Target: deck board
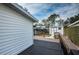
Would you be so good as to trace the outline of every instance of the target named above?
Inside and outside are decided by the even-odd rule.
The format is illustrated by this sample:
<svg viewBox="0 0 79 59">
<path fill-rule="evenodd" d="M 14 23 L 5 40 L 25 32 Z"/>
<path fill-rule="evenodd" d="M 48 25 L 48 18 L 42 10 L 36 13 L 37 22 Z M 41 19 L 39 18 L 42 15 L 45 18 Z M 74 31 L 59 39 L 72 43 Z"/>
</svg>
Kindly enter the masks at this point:
<svg viewBox="0 0 79 59">
<path fill-rule="evenodd" d="M 35 37 L 34 41 L 34 45 L 20 53 L 19 55 L 63 55 L 63 51 L 61 47 L 60 43 L 58 39 L 54 40 L 56 39 L 50 39 L 46 38 L 48 39 L 44 38 L 39 38 Z"/>
</svg>

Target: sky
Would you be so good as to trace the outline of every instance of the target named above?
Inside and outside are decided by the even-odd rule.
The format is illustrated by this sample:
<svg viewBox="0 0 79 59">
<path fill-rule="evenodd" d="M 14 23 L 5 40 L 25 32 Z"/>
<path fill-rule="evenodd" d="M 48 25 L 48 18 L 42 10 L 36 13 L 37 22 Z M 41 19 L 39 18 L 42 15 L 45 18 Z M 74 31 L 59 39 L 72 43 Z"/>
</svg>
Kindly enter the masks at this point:
<svg viewBox="0 0 79 59">
<path fill-rule="evenodd" d="M 64 20 L 65 20 L 69 17 L 79 14 L 79 4 L 71 3 L 26 3 L 22 4 L 22 2 L 20 5 L 25 8 L 27 8 L 28 12 L 30 12 L 33 16 L 39 20 L 47 19 L 50 15 L 55 13 L 60 15 L 60 18 Z"/>
</svg>

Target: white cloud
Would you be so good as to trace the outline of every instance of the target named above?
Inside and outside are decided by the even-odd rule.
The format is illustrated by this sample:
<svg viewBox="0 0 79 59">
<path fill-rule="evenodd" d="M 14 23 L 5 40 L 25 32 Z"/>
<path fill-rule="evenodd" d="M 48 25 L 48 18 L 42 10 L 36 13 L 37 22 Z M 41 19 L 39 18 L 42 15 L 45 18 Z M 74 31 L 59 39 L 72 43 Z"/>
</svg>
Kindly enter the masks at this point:
<svg viewBox="0 0 79 59">
<path fill-rule="evenodd" d="M 43 8 L 43 4 L 38 3 L 40 4 L 37 3 L 33 4 L 35 3 L 26 3 L 24 4 L 19 4 L 21 5 L 26 8 L 27 8 L 30 13 L 33 14 L 37 13 L 38 12 Z"/>
<path fill-rule="evenodd" d="M 68 6 L 66 6 L 57 10 L 53 11 L 54 12 L 58 14 L 60 14 L 61 18 L 66 19 L 68 17 L 74 16 L 75 15 L 79 13 L 79 6 L 78 8 L 79 4 L 72 4 Z"/>
<path fill-rule="evenodd" d="M 35 3 L 30 4 L 32 3 L 26 3 L 24 4 L 19 4 L 21 5 L 26 8 L 27 8 L 30 13 L 35 16 L 35 14 L 44 13 L 45 13 L 45 17 L 44 15 L 40 17 L 41 16 L 37 16 L 38 19 L 39 17 L 39 21 L 41 19 L 45 19 L 46 18 L 51 14 L 56 13 L 60 15 L 62 19 L 67 19 L 65 18 L 73 16 L 79 13 L 79 4 L 75 4 L 73 3 L 69 5 L 61 7 L 50 12 L 47 11 L 48 8 L 49 10 L 49 7 L 53 8 L 51 7 L 55 8 L 56 6 L 52 3 L 47 3 L 49 4 L 43 3 L 45 4 L 41 3 L 43 4 L 39 3 L 40 4 L 37 3 L 33 4 Z M 63 4 L 62 3 L 62 5 L 63 5 Z"/>
</svg>

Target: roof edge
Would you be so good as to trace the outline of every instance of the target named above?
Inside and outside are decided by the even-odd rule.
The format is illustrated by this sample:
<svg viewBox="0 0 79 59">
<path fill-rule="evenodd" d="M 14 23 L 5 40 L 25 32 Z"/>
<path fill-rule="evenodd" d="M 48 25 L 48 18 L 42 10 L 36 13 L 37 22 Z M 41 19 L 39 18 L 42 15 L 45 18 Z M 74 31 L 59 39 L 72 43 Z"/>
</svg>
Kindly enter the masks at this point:
<svg viewBox="0 0 79 59">
<path fill-rule="evenodd" d="M 15 3 L 2 3 L 5 5 L 13 9 L 19 13 L 26 17 L 27 15 L 33 22 L 37 22 L 38 20 L 34 17 L 26 10 L 24 9 L 19 5 Z"/>
</svg>

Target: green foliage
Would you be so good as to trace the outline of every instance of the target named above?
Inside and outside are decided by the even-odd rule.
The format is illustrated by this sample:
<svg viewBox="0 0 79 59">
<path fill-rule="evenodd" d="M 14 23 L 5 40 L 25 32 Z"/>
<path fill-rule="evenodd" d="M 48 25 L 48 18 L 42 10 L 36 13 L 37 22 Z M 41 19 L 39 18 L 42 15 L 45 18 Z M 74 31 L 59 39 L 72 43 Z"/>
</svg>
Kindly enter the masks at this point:
<svg viewBox="0 0 79 59">
<path fill-rule="evenodd" d="M 48 21 L 51 21 L 51 23 L 54 23 L 56 18 L 60 16 L 57 14 L 53 14 L 48 17 Z"/>
<path fill-rule="evenodd" d="M 49 28 L 49 24 L 47 19 L 46 19 L 42 20 L 42 21 L 46 27 L 47 28 Z"/>
<path fill-rule="evenodd" d="M 68 18 L 67 19 L 64 23 L 64 26 L 66 26 L 78 20 L 79 20 L 79 14 L 76 15 L 72 17 Z"/>
<path fill-rule="evenodd" d="M 70 24 L 78 20 L 79 20 L 79 14 L 72 17 L 68 18 L 67 19 L 64 23 L 66 25 L 70 23 Z"/>
<path fill-rule="evenodd" d="M 47 22 L 48 20 L 49 26 L 53 26 L 55 23 L 56 18 L 60 16 L 57 14 L 53 14 L 49 16 Z"/>
<path fill-rule="evenodd" d="M 49 16 L 48 19 L 42 20 L 42 21 L 47 28 L 49 28 L 49 26 L 53 26 L 54 22 L 55 24 L 55 19 L 60 16 L 57 14 L 53 14 Z"/>
</svg>

